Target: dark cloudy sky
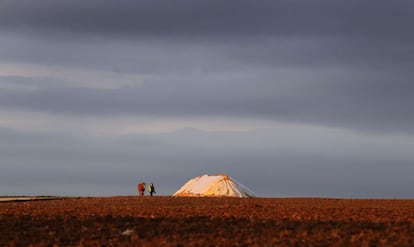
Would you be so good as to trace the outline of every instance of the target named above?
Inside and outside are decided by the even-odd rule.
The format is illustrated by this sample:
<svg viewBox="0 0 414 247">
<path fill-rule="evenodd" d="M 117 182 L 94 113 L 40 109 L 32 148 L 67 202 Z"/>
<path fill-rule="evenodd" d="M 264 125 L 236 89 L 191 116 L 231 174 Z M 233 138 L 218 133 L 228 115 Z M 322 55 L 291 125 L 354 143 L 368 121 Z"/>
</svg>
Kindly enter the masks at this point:
<svg viewBox="0 0 414 247">
<path fill-rule="evenodd" d="M 414 3 L 410 1 L 380 1 L 218 0 L 199 1 L 63 0 L 2 0 L 0 4 L 0 195 L 128 195 L 136 193 L 136 184 L 141 181 L 154 182 L 160 195 L 170 195 L 192 177 L 204 174 L 226 173 L 263 197 L 329 197 L 414 198 L 414 69 Z"/>
</svg>

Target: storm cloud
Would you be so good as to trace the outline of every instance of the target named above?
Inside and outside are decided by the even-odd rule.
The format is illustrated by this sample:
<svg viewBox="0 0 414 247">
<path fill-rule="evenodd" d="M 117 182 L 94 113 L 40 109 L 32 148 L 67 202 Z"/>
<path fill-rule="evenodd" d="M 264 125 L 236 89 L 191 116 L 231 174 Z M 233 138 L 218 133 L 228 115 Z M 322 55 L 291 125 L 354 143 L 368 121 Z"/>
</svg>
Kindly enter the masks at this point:
<svg viewBox="0 0 414 247">
<path fill-rule="evenodd" d="M 8 0 L 0 2 L 0 120 L 1 136 L 0 164 L 2 171 L 1 180 L 14 185 L 0 194 L 23 193 L 25 186 L 19 187 L 12 179 L 27 180 L 24 185 L 37 184 L 40 188 L 30 193 L 36 193 L 57 182 L 48 178 L 63 179 L 58 193 L 80 194 L 80 190 L 89 186 L 91 194 L 104 194 L 100 181 L 109 181 L 120 190 L 112 190 L 112 194 L 123 194 L 127 185 L 121 182 L 123 176 L 129 177 L 127 184 L 143 174 L 162 177 L 158 183 L 169 193 L 186 178 L 202 172 L 228 172 L 243 183 L 257 190 L 267 186 L 262 195 L 308 196 L 413 197 L 403 188 L 412 186 L 405 174 L 412 172 L 409 167 L 414 160 L 406 148 L 413 145 L 414 117 L 411 107 L 414 103 L 413 65 L 414 61 L 414 4 L 408 1 L 203 1 L 119 1 Z M 322 149 L 314 149 L 313 145 L 301 145 L 315 139 L 323 142 Z M 358 191 L 349 184 L 362 184 L 366 191 Z M 92 179 L 95 170 L 100 170 L 100 178 Z M 286 191 L 271 191 L 276 187 L 283 187 Z M 64 173 L 69 170 L 74 174 L 64 178 Z M 321 172 L 310 175 L 315 169 Z M 34 143 L 46 143 L 39 147 Z"/>
<path fill-rule="evenodd" d="M 41 30 L 96 35 L 149 36 L 180 36 L 189 37 L 195 35 L 207 36 L 248 35 L 284 35 L 331 36 L 335 35 L 344 36 L 369 36 L 389 38 L 393 39 L 395 35 L 412 38 L 411 27 L 413 4 L 407 1 L 395 1 L 392 5 L 387 1 L 342 1 L 338 2 L 324 1 L 269 1 L 261 0 L 256 2 L 246 1 L 202 1 L 195 3 L 189 0 L 172 2 L 158 1 L 147 2 L 122 0 L 115 2 L 107 0 L 101 1 L 94 0 L 86 2 L 78 0 L 69 2 L 61 0 L 57 1 L 48 0 L 32 1 L 9 1 L 2 2 L 1 19 L 1 25 L 3 29 Z"/>
<path fill-rule="evenodd" d="M 200 80 L 203 82 L 184 82 L 178 81 L 145 83 L 140 87 L 109 89 L 59 88 L 19 91 L 7 90 L 0 91 L 0 104 L 2 108 L 33 111 L 43 111 L 54 114 L 97 115 L 140 115 L 144 116 L 227 117 L 259 118 L 282 121 L 325 125 L 369 131 L 404 132 L 412 133 L 414 124 L 414 117 L 410 106 L 414 104 L 412 94 L 414 85 L 407 80 L 393 81 L 389 78 L 378 78 L 374 81 L 358 81 L 355 77 L 352 81 L 334 82 L 330 78 L 323 81 L 323 75 L 313 75 L 314 80 L 319 77 L 321 81 L 314 82 L 300 81 L 272 82 L 270 78 L 256 82 L 248 80 L 226 81 L 221 79 L 210 82 L 204 82 L 206 78 Z"/>
</svg>

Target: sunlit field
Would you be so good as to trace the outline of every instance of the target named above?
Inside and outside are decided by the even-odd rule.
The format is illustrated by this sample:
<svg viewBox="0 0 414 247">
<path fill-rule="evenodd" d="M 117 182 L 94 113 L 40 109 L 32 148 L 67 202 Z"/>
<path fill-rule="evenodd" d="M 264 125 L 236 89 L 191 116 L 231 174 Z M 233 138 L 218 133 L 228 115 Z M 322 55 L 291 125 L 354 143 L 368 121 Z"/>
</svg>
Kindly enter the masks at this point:
<svg viewBox="0 0 414 247">
<path fill-rule="evenodd" d="M 130 196 L 126 197 L 111 197 L 97 198 L 93 197 L 59 198 L 45 200 L 0 202 L 0 246 L 54 246 L 132 246 L 299 246 L 307 245 L 320 246 L 412 246 L 414 242 L 414 200 L 365 200 L 302 198 L 204 198 L 148 197 Z"/>
</svg>

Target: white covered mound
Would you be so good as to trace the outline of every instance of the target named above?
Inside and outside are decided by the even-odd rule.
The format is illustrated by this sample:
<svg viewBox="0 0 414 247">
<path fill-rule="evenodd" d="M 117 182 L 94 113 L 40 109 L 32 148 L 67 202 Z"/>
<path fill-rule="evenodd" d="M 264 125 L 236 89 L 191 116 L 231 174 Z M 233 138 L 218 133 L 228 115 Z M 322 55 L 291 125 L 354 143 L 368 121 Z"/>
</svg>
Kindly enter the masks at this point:
<svg viewBox="0 0 414 247">
<path fill-rule="evenodd" d="M 216 175 L 205 175 L 199 176 L 190 180 L 179 189 L 173 196 L 189 196 L 187 197 L 196 196 L 202 197 L 205 196 L 215 196 L 238 197 L 257 197 L 254 193 L 246 187 L 241 184 L 228 176 L 223 174 L 218 174 Z"/>
</svg>

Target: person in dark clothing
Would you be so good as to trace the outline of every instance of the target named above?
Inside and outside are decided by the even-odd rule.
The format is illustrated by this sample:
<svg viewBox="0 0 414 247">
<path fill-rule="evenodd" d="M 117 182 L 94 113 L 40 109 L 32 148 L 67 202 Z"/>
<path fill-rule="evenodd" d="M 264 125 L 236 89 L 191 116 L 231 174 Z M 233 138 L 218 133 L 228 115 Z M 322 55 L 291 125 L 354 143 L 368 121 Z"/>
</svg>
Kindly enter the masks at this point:
<svg viewBox="0 0 414 247">
<path fill-rule="evenodd" d="M 156 194 L 155 189 L 155 188 L 153 184 L 154 183 L 150 183 L 150 185 L 148 187 L 148 191 L 150 194 L 151 197 L 155 192 Z"/>
</svg>

